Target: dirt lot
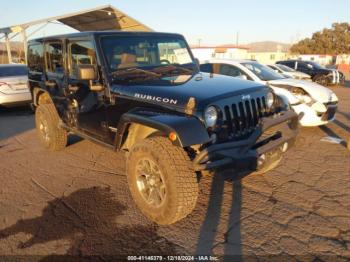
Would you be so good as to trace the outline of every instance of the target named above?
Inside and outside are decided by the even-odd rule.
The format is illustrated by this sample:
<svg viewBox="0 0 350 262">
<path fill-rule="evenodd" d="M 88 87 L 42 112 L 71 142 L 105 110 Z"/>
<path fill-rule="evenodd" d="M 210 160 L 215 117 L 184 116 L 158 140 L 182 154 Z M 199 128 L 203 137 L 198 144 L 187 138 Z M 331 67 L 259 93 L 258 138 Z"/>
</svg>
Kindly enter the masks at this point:
<svg viewBox="0 0 350 262">
<path fill-rule="evenodd" d="M 202 179 L 200 186 L 200 196 L 195 210 L 189 217 L 174 225 L 160 228 L 146 220 L 135 207 L 128 191 L 125 176 L 124 156 L 87 141 L 72 139 L 69 146 L 62 152 L 53 153 L 45 150 L 40 146 L 34 129 L 33 115 L 22 109 L 0 111 L 0 174 L 1 178 L 0 197 L 0 255 L 36 255 L 33 260 L 49 261 L 53 255 L 66 254 L 82 257 L 96 255 L 93 259 L 108 260 L 108 255 L 173 254 L 198 254 L 233 255 L 242 254 L 251 260 L 271 259 L 270 254 L 277 261 L 298 259 L 308 261 L 318 258 L 327 261 L 350 261 L 350 153 L 345 144 L 330 144 L 319 140 L 327 135 L 336 136 L 348 140 L 350 136 L 350 88 L 335 88 L 341 100 L 336 121 L 326 127 L 302 129 L 296 147 L 289 151 L 279 167 L 273 171 L 262 175 L 253 174 L 233 181 L 224 180 L 220 174 Z"/>
</svg>

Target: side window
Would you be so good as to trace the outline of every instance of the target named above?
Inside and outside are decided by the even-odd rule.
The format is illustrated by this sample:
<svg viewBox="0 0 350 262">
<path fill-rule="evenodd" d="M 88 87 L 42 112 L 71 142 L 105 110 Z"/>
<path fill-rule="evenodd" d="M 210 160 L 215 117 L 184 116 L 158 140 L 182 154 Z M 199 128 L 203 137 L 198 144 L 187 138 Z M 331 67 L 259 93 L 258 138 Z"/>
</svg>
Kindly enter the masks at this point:
<svg viewBox="0 0 350 262">
<path fill-rule="evenodd" d="M 92 65 L 96 66 L 96 58 L 95 51 L 93 45 L 91 41 L 78 41 L 69 44 L 69 73 L 71 77 L 75 78 L 75 76 L 76 70 L 79 65 Z"/>
<path fill-rule="evenodd" d="M 45 52 L 46 60 L 46 64 L 47 72 L 49 72 L 59 74 L 63 74 L 64 72 L 63 59 L 62 43 L 56 42 L 54 43 L 46 43 L 46 54 Z"/>
<path fill-rule="evenodd" d="M 302 70 L 303 70 L 307 69 L 307 67 L 305 63 L 298 61 L 297 68 L 297 69 Z"/>
<path fill-rule="evenodd" d="M 209 63 L 205 63 L 207 64 L 201 64 L 200 67 L 200 71 L 203 72 L 209 73 L 213 73 L 213 65 Z"/>
<path fill-rule="evenodd" d="M 29 71 L 38 72 L 42 73 L 44 69 L 43 49 L 43 45 L 41 44 L 32 44 L 34 45 L 29 45 L 28 50 L 28 65 Z"/>
<path fill-rule="evenodd" d="M 281 63 L 282 64 L 289 67 L 293 69 L 295 68 L 295 62 L 291 61 L 288 61 Z"/>
<path fill-rule="evenodd" d="M 225 64 L 221 64 L 220 69 L 220 74 L 228 76 L 236 77 L 240 76 L 244 74 L 245 75 L 240 69 L 234 66 Z"/>
</svg>

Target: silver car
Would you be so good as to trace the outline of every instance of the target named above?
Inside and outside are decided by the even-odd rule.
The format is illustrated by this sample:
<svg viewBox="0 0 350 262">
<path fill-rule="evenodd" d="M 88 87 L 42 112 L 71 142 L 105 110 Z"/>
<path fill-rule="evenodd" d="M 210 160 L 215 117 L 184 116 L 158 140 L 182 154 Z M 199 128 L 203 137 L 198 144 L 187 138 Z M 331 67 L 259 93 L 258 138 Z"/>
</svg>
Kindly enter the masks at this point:
<svg viewBox="0 0 350 262">
<path fill-rule="evenodd" d="M 13 106 L 29 104 L 31 101 L 31 94 L 28 85 L 27 67 L 25 65 L 17 64 L 2 64 L 0 67 L 0 106 L 11 107 Z"/>
</svg>

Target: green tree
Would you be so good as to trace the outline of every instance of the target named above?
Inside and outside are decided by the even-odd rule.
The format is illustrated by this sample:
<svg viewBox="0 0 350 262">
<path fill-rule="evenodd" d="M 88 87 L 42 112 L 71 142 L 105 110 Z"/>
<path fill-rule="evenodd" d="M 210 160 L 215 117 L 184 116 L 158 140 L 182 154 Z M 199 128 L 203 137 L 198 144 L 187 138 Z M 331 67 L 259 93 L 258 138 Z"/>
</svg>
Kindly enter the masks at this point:
<svg viewBox="0 0 350 262">
<path fill-rule="evenodd" d="M 330 29 L 326 28 L 320 31 L 314 33 L 311 38 L 306 38 L 293 45 L 290 49 L 291 52 L 297 54 L 328 54 L 335 55 L 339 54 L 350 53 L 350 23 L 333 23 Z"/>
</svg>

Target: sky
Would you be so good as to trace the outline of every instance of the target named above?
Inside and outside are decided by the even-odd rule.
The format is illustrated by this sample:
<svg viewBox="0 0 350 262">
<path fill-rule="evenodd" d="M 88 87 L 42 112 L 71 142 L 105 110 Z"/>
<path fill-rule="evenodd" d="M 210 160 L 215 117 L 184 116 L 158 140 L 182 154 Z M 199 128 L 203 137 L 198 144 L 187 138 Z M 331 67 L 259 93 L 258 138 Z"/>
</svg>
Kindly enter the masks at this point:
<svg viewBox="0 0 350 262">
<path fill-rule="evenodd" d="M 196 44 L 200 41 L 201 45 L 211 45 L 236 43 L 238 34 L 238 44 L 244 44 L 259 41 L 274 41 L 289 43 L 311 36 L 313 32 L 321 30 L 326 27 L 330 27 L 335 22 L 350 22 L 350 0 L 317 0 L 312 1 L 302 0 L 283 1 L 279 0 L 182 0 L 169 1 L 163 0 L 113 0 L 107 1 L 95 0 L 0 0 L 0 28 L 7 26 L 31 21 L 42 18 L 74 12 L 103 5 L 110 4 L 157 31 L 182 33 L 190 44 Z M 61 25 L 51 24 L 29 38 L 33 38 L 64 33 L 73 31 Z"/>
</svg>

